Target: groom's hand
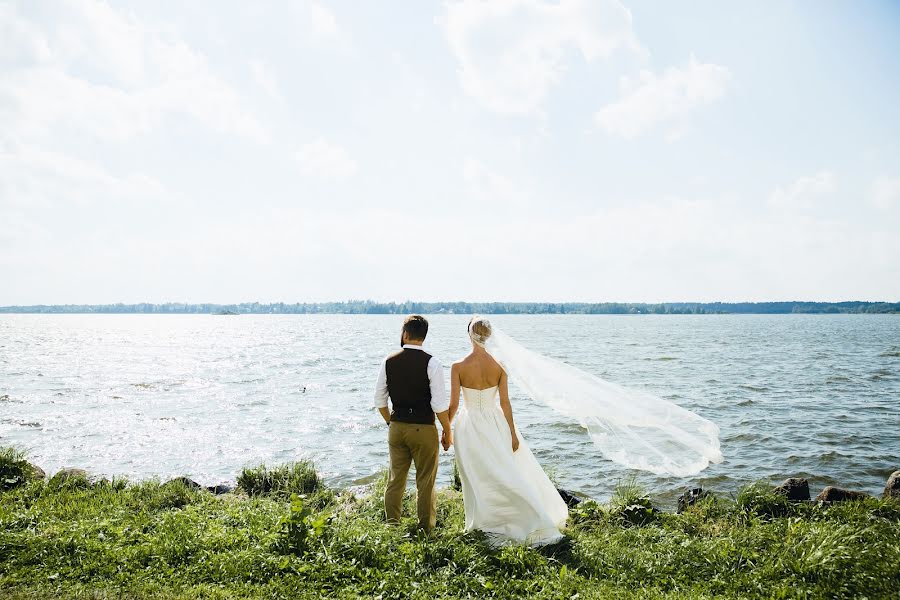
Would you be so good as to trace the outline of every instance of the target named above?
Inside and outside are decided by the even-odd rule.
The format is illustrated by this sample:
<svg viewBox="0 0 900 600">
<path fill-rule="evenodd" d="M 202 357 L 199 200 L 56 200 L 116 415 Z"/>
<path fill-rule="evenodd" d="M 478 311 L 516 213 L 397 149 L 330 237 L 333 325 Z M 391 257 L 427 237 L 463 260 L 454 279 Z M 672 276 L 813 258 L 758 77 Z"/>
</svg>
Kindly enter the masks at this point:
<svg viewBox="0 0 900 600">
<path fill-rule="evenodd" d="M 449 416 L 449 411 L 444 411 L 436 414 L 436 415 L 441 425 L 441 441 L 444 451 L 447 451 L 452 444 L 452 434 Z"/>
</svg>

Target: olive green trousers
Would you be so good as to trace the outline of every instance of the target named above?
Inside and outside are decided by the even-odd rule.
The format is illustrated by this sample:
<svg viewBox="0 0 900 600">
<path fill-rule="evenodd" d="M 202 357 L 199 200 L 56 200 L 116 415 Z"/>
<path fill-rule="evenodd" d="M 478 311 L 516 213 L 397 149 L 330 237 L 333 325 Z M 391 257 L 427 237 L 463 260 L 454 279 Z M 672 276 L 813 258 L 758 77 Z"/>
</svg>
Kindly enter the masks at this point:
<svg viewBox="0 0 900 600">
<path fill-rule="evenodd" d="M 385 512 L 387 521 L 393 523 L 399 522 L 402 510 L 402 502 L 406 487 L 408 474 L 411 464 L 415 464 L 417 495 L 417 511 L 419 527 L 430 533 L 433 529 L 436 521 L 436 507 L 435 484 L 438 465 L 439 443 L 437 427 L 433 424 L 427 425 L 391 421 L 388 438 L 390 459 L 389 477 L 384 497 Z"/>
</svg>

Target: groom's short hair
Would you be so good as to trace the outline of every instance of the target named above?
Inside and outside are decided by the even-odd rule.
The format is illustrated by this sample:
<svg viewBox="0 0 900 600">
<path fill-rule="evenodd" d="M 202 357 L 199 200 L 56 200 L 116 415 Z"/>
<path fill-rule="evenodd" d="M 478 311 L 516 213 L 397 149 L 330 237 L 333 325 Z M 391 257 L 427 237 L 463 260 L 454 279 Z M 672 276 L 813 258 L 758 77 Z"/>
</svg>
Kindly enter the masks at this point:
<svg viewBox="0 0 900 600">
<path fill-rule="evenodd" d="M 405 320 L 403 326 L 403 330 L 407 335 L 409 339 L 418 340 L 425 340 L 428 330 L 428 322 L 422 315 L 410 315 Z"/>
</svg>

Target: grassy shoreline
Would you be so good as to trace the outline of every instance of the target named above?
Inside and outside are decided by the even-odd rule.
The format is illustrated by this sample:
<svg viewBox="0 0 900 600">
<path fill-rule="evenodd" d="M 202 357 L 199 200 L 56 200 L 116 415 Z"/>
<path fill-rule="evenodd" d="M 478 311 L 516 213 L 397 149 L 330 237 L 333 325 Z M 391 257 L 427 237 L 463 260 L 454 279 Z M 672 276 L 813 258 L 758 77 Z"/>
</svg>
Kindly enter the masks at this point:
<svg viewBox="0 0 900 600">
<path fill-rule="evenodd" d="M 839 504 L 791 503 L 762 484 L 748 487 L 734 500 L 707 497 L 681 515 L 652 510 L 649 499 L 632 487 L 621 487 L 608 505 L 588 501 L 571 510 L 568 542 L 540 550 L 519 546 L 491 549 L 478 532 L 463 532 L 464 511 L 460 493 L 442 489 L 438 503 L 438 529 L 430 539 L 415 531 L 413 518 L 391 528 L 383 521 L 379 483 L 368 497 L 327 489 L 308 463 L 246 470 L 239 477 L 238 493 L 215 495 L 179 482 L 107 480 L 92 482 L 84 477 L 41 479 L 28 475 L 12 484 L 10 455 L 4 455 L 0 499 L 0 596 L 7 598 L 322 598 L 456 598 L 460 597 L 535 598 L 895 598 L 900 587 L 900 500 L 868 498 Z M 408 497 L 404 514 L 414 515 L 413 499 Z"/>
</svg>

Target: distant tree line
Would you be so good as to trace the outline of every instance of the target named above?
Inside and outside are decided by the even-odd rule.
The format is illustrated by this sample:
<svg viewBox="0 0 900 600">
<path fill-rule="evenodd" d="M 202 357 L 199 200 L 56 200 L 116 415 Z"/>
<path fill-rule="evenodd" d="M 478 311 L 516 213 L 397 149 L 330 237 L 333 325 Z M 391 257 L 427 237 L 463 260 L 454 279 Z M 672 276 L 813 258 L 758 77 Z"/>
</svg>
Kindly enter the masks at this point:
<svg viewBox="0 0 900 600">
<path fill-rule="evenodd" d="M 900 313 L 900 303 L 854 301 L 830 303 L 822 302 L 792 302 L 700 303 L 680 302 L 651 304 L 647 303 L 570 303 L 502 302 L 480 303 L 458 302 L 413 302 L 389 303 L 351 300 L 340 302 L 305 303 L 267 303 L 251 302 L 232 304 L 192 303 L 155 303 L 84 305 L 41 305 L 0 307 L 0 313 L 103 313 L 196 314 L 409 314 L 413 313 L 432 314 L 510 314 L 784 314 L 795 313 L 818 314 Z"/>
</svg>

